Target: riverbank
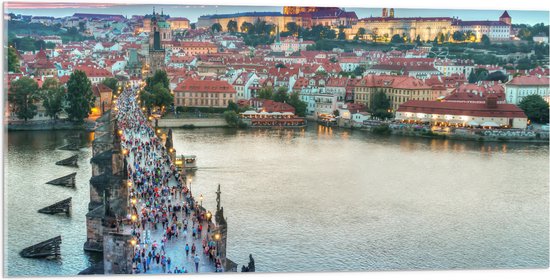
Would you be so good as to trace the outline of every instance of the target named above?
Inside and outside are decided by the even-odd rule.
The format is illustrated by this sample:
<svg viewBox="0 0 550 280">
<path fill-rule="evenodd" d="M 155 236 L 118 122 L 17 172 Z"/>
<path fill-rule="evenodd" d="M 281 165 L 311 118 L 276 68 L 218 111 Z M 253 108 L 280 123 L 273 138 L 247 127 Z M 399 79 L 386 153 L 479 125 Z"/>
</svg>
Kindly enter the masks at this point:
<svg viewBox="0 0 550 280">
<path fill-rule="evenodd" d="M 91 121 L 86 121 L 81 124 L 77 124 L 70 121 L 64 120 L 59 120 L 55 121 L 51 120 L 44 121 L 39 121 L 17 122 L 8 122 L 7 127 L 8 131 L 30 131 L 53 130 L 77 130 L 94 131 L 95 122 Z"/>
<path fill-rule="evenodd" d="M 223 118 L 162 118 L 158 120 L 158 126 L 164 128 L 196 128 L 217 127 L 228 127 L 227 121 Z"/>
<path fill-rule="evenodd" d="M 445 139 L 461 141 L 496 142 L 538 143 L 549 144 L 549 136 L 548 132 L 540 131 L 535 131 L 496 129 L 485 130 L 479 129 L 453 128 L 447 128 L 435 131 L 428 127 L 414 126 L 402 124 L 391 124 L 387 125 L 373 126 L 366 128 L 360 128 L 364 130 L 381 135 L 394 135 L 408 137 L 415 137 L 437 139 Z"/>
</svg>

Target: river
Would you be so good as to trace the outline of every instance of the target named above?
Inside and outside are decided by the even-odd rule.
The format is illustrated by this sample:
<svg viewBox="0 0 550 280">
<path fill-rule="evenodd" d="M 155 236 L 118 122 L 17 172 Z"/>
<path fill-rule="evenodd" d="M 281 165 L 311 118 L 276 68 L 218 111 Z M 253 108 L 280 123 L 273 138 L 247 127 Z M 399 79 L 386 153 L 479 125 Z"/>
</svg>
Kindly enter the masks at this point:
<svg viewBox="0 0 550 280">
<path fill-rule="evenodd" d="M 203 205 L 208 209 L 215 209 L 216 185 L 221 184 L 221 201 L 228 224 L 228 257 L 240 265 L 248 263 L 248 254 L 253 254 L 258 272 L 290 272 L 448 269 L 516 268 L 539 268 L 548 266 L 548 199 L 549 181 L 548 145 L 466 142 L 398 137 L 378 137 L 356 130 L 334 129 L 311 125 L 303 130 L 239 130 L 212 128 L 173 131 L 177 154 L 195 154 L 199 168 L 192 176 L 191 189 L 196 197 L 203 193 Z M 82 246 L 85 240 L 85 215 L 89 198 L 88 181 L 91 174 L 89 160 L 92 152 L 87 147 L 80 151 L 76 190 L 43 184 L 48 180 L 70 173 L 74 169 L 54 165 L 55 161 L 70 156 L 73 152 L 56 150 L 75 132 L 9 132 L 6 176 L 8 209 L 6 261 L 8 275 L 74 275 L 95 261 L 96 257 L 83 253 Z M 62 261 L 32 260 L 19 258 L 18 251 L 22 248 L 58 234 L 63 234 Z M 71 217 L 40 215 L 35 210 L 69 196 L 73 196 L 73 213 Z M 88 145 L 92 135 L 87 135 L 81 142 Z"/>
</svg>

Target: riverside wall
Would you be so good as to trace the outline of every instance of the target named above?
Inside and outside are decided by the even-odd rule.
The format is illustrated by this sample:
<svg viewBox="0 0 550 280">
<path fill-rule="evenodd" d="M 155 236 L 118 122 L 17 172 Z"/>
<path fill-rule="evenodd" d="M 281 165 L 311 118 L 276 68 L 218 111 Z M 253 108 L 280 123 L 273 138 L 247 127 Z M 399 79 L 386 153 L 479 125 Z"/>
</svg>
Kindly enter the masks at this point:
<svg viewBox="0 0 550 280">
<path fill-rule="evenodd" d="M 194 128 L 217 127 L 228 127 L 227 122 L 222 118 L 180 118 L 182 119 L 176 118 L 163 118 L 158 120 L 158 126 L 166 128 Z"/>
</svg>

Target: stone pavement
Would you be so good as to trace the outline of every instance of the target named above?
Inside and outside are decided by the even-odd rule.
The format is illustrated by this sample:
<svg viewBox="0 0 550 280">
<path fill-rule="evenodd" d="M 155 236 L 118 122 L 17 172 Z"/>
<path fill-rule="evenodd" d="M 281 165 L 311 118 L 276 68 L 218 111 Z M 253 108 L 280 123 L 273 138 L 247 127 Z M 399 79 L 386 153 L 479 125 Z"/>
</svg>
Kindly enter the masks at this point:
<svg viewBox="0 0 550 280">
<path fill-rule="evenodd" d="M 202 238 L 192 238 L 193 214 L 195 211 L 193 209 L 187 219 L 182 211 L 177 212 L 177 216 L 178 222 L 184 223 L 185 219 L 188 225 L 187 234 L 183 234 L 183 227 L 181 230 L 178 238 L 174 237 L 166 242 L 165 247 L 166 257 L 171 259 L 170 267 L 167 266 L 165 273 L 161 265 L 152 260 L 150 268 L 146 273 L 149 274 L 159 274 L 173 272 L 177 266 L 180 270 L 183 266 L 188 273 L 196 273 L 194 261 L 190 251 L 188 258 L 184 250 L 187 243 L 191 249 L 192 244 L 195 244 L 199 258 L 200 257 L 199 272 L 215 272 L 215 263 L 210 260 L 208 255 L 204 253 L 202 244 L 203 240 L 207 234 L 208 222 L 203 220 L 203 225 Z M 153 243 L 158 243 L 158 249 L 154 252 L 160 252 L 161 241 L 165 232 L 160 222 L 157 229 L 152 228 L 152 224 L 148 222 L 138 244 L 139 248 L 146 248 L 146 252 L 149 251 Z M 146 132 L 150 128 L 144 126 L 138 130 L 132 129 L 123 129 L 123 135 L 124 139 L 133 141 L 138 138 L 138 146 L 150 140 L 149 136 Z M 146 160 L 157 159 L 168 156 L 161 150 L 153 148 L 145 158 L 144 156 L 138 164 L 141 167 L 146 166 Z M 139 109 L 135 103 L 134 93 L 126 95 L 122 94 L 118 102 L 133 102 L 132 106 L 128 107 L 140 112 L 140 116 L 144 118 Z M 170 195 L 164 198 L 171 201 L 172 205 L 182 205 L 185 198 L 179 191 L 174 196 Z M 135 164 L 136 160 L 134 152 L 129 152 L 127 157 L 128 165 L 135 173 Z M 168 187 L 178 186 L 178 182 L 174 176 L 170 177 Z M 139 214 L 145 205 L 140 198 L 136 204 Z M 162 167 L 165 171 L 169 171 L 174 167 L 168 162 Z M 131 150 L 132 147 L 126 147 L 123 140 L 123 149 Z M 131 227 L 125 227 L 125 232 L 131 232 Z M 128 98 L 125 100 L 120 100 L 124 98 Z"/>
</svg>

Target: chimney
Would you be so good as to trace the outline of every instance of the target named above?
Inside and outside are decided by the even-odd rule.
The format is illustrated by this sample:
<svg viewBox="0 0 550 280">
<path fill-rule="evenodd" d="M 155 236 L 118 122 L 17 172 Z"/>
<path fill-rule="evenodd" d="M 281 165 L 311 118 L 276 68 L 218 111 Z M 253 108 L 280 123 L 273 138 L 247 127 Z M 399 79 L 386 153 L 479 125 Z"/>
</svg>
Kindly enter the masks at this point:
<svg viewBox="0 0 550 280">
<path fill-rule="evenodd" d="M 493 109 L 497 108 L 497 96 L 496 96 L 493 94 L 489 94 L 486 99 L 486 101 L 485 103 L 487 108 Z"/>
</svg>

